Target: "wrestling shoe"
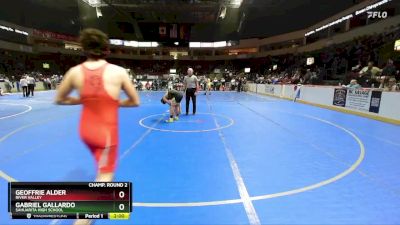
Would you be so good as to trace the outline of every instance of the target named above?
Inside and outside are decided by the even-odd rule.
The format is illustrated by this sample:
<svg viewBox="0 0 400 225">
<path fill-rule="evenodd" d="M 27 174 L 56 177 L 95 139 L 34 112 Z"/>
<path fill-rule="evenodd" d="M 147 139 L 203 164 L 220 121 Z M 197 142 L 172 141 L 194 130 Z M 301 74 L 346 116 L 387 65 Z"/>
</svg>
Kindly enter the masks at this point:
<svg viewBox="0 0 400 225">
<path fill-rule="evenodd" d="M 170 118 L 164 122 L 170 123 L 174 122 L 174 119 L 173 118 Z"/>
</svg>

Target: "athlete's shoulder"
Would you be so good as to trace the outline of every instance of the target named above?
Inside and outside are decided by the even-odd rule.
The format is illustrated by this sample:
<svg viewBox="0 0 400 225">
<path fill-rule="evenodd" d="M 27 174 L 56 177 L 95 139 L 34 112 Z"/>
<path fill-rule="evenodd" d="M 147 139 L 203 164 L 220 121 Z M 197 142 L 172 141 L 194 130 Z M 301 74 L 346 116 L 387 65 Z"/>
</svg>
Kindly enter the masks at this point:
<svg viewBox="0 0 400 225">
<path fill-rule="evenodd" d="M 72 67 L 66 72 L 65 76 L 76 76 L 78 74 L 82 71 L 81 66 L 81 64 L 79 64 L 77 65 Z"/>
<path fill-rule="evenodd" d="M 115 64 L 109 63 L 108 65 L 109 69 L 113 70 L 113 72 L 124 73 L 124 74 L 127 73 L 126 69 L 123 67 L 119 66 Z"/>
</svg>

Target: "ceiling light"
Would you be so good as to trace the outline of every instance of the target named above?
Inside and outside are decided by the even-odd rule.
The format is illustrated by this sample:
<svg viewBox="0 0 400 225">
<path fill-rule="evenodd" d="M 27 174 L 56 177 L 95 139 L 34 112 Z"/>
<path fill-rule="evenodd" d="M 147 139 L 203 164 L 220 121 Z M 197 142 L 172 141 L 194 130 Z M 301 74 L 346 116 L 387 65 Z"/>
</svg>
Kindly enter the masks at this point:
<svg viewBox="0 0 400 225">
<path fill-rule="evenodd" d="M 98 19 L 100 17 L 103 16 L 100 8 L 98 7 L 96 7 L 96 13 Z"/>
<path fill-rule="evenodd" d="M 230 4 L 231 2 L 231 6 L 232 5 L 236 7 L 240 7 L 241 3 L 242 5 L 243 0 L 231 0 Z"/>
<path fill-rule="evenodd" d="M 101 0 L 81 0 L 86 3 L 92 7 L 96 7 L 100 6 L 101 2 Z"/>
<path fill-rule="evenodd" d="M 223 7 L 221 8 L 219 18 L 224 19 L 226 15 L 227 8 L 225 6 L 221 6 Z"/>
</svg>

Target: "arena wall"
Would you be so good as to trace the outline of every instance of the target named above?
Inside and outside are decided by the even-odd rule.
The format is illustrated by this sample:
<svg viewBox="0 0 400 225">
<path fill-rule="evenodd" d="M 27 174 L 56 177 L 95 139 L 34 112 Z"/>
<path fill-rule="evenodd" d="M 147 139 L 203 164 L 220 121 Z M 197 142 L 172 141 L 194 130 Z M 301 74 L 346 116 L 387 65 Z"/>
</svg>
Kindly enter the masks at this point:
<svg viewBox="0 0 400 225">
<path fill-rule="evenodd" d="M 337 86 L 301 86 L 297 101 L 303 103 L 325 108 L 366 117 L 381 121 L 400 125 L 400 105 L 397 100 L 400 99 L 400 92 L 382 92 L 376 89 L 362 89 L 350 91 Z M 297 93 L 295 90 L 295 85 L 281 85 L 259 84 L 249 84 L 249 91 L 254 93 L 266 95 L 284 99 L 293 100 Z"/>
</svg>

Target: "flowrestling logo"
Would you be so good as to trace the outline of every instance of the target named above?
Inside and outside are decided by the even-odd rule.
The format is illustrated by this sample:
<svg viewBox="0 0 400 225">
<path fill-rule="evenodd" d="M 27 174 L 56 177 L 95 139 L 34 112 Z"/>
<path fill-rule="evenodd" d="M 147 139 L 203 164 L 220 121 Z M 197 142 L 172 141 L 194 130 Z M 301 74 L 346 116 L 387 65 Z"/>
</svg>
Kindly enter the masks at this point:
<svg viewBox="0 0 400 225">
<path fill-rule="evenodd" d="M 384 19 L 388 17 L 388 13 L 385 11 L 368 11 L 367 14 L 368 14 L 368 18 L 369 18 L 376 19 L 374 18 Z"/>
<path fill-rule="evenodd" d="M 340 23 L 347 20 L 359 15 L 360 15 L 366 12 L 368 13 L 368 18 L 375 18 L 384 19 L 388 17 L 388 13 L 385 11 L 369 11 L 379 7 L 392 1 L 393 0 L 382 0 L 370 5 L 369 5 L 350 14 L 334 21 L 320 27 L 316 29 L 310 31 L 305 34 L 305 36 L 308 36 L 327 28 Z"/>
</svg>

